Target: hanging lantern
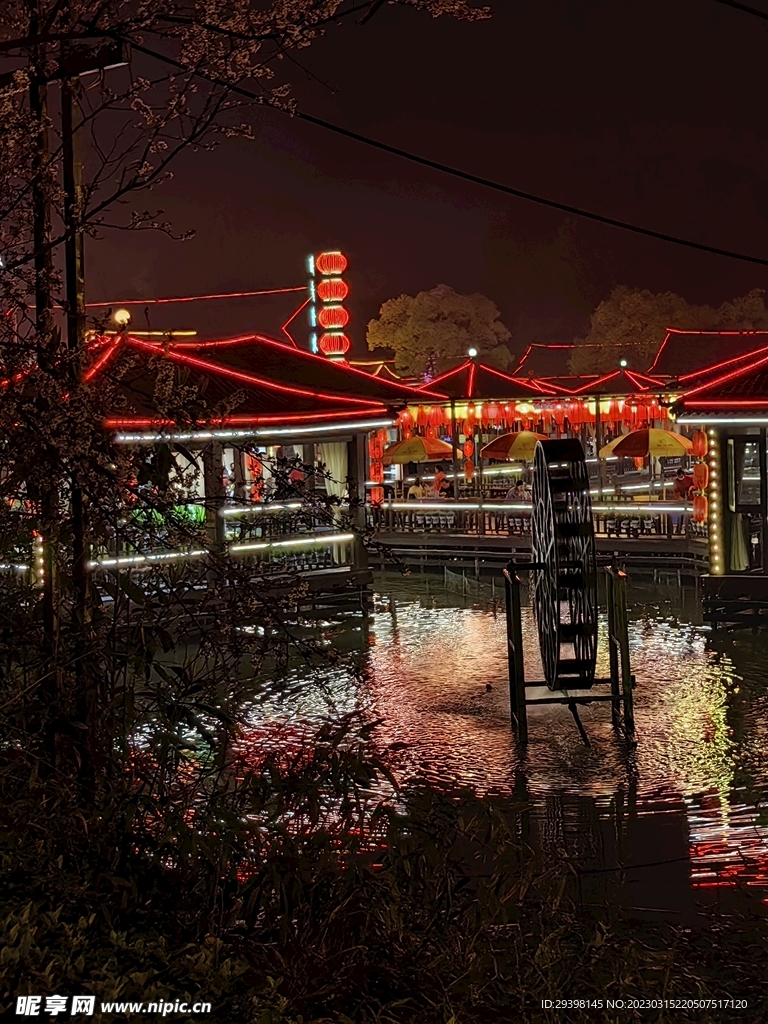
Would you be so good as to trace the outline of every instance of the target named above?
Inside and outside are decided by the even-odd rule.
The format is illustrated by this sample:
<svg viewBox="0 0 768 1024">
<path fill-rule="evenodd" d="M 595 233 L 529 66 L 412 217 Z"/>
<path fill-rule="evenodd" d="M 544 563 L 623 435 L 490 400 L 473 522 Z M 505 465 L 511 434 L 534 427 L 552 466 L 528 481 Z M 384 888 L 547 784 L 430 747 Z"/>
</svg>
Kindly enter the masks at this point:
<svg viewBox="0 0 768 1024">
<path fill-rule="evenodd" d="M 471 459 L 467 459 L 464 463 L 464 472 L 465 478 L 469 483 L 473 480 L 475 469 L 475 465 Z"/>
<path fill-rule="evenodd" d="M 462 450 L 464 455 L 466 459 L 471 459 L 474 453 L 474 444 L 473 440 L 469 439 L 464 442 Z"/>
<path fill-rule="evenodd" d="M 368 445 L 369 456 L 372 461 L 381 460 L 383 456 L 384 444 L 382 440 L 377 434 L 370 438 Z"/>
<path fill-rule="evenodd" d="M 634 457 L 633 462 L 636 469 L 642 469 L 645 464 L 645 457 Z"/>
<path fill-rule="evenodd" d="M 708 438 L 705 430 L 699 430 L 694 433 L 691 439 L 692 443 L 692 447 L 691 451 L 692 455 L 698 458 L 705 458 L 708 452 Z"/>
<path fill-rule="evenodd" d="M 703 491 L 707 488 L 709 473 L 708 467 L 706 462 L 697 462 L 693 468 L 693 481 L 695 489 Z"/>
<path fill-rule="evenodd" d="M 322 327 L 329 330 L 342 329 L 349 323 L 349 312 L 341 305 L 334 304 L 321 307 L 317 314 L 318 321 Z"/>
<path fill-rule="evenodd" d="M 413 436 L 413 432 L 411 427 L 405 427 L 403 430 L 404 439 L 408 440 Z"/>
<path fill-rule="evenodd" d="M 369 479 L 374 483 L 379 484 L 383 482 L 384 478 L 384 467 L 382 461 L 374 461 L 370 463 L 369 470 Z"/>
<path fill-rule="evenodd" d="M 318 297 L 324 302 L 343 302 L 349 294 L 349 287 L 340 277 L 328 278 L 321 279 L 316 288 Z"/>
<path fill-rule="evenodd" d="M 323 252 L 317 256 L 315 260 L 315 266 L 319 273 L 325 276 L 339 275 L 344 273 L 348 265 L 346 257 L 339 251 Z"/>
<path fill-rule="evenodd" d="M 696 495 L 693 499 L 693 522 L 702 523 L 707 520 L 708 512 L 708 501 L 706 495 Z"/>
<path fill-rule="evenodd" d="M 318 343 L 320 351 L 327 357 L 342 357 L 349 351 L 351 344 L 349 337 L 342 332 L 322 333 Z"/>
<path fill-rule="evenodd" d="M 440 405 L 435 405 L 430 407 L 428 415 L 428 424 L 433 427 L 438 427 L 442 426 L 445 420 L 444 410 Z"/>
<path fill-rule="evenodd" d="M 427 425 L 428 421 L 427 411 L 423 405 L 419 405 L 417 411 L 416 420 L 416 424 L 420 427 L 424 427 Z"/>
<path fill-rule="evenodd" d="M 557 425 L 561 430 L 564 423 L 565 417 L 565 410 L 562 403 L 556 403 L 552 412 L 552 418 Z"/>
<path fill-rule="evenodd" d="M 476 420 L 476 408 L 474 402 L 469 402 L 467 406 L 467 421 L 474 424 Z"/>
<path fill-rule="evenodd" d="M 400 423 L 403 427 L 409 427 L 413 425 L 413 417 L 409 409 L 404 409 L 398 414 L 398 418 Z"/>
<path fill-rule="evenodd" d="M 483 414 L 485 419 L 492 425 L 500 418 L 501 412 L 500 406 L 495 402 L 491 402 L 484 406 Z"/>
<path fill-rule="evenodd" d="M 426 431 L 426 436 L 429 438 L 436 438 L 436 433 L 435 428 L 431 426 L 427 426 Z"/>
<path fill-rule="evenodd" d="M 370 503 L 373 505 L 381 505 L 385 499 L 384 489 L 381 487 L 374 487 L 370 493 Z"/>
</svg>

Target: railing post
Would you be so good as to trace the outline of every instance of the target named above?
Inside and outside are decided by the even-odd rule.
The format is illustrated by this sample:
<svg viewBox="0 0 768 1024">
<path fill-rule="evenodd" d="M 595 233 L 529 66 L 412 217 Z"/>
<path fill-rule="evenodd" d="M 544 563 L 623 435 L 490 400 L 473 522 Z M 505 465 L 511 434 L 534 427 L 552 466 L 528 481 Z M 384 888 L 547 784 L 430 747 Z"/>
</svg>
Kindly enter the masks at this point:
<svg viewBox="0 0 768 1024">
<path fill-rule="evenodd" d="M 520 581 L 515 569 L 514 561 L 510 561 L 504 572 L 506 605 L 507 645 L 511 716 L 516 727 L 518 739 L 522 744 L 527 743 L 528 736 L 525 685 L 521 615 Z"/>
<path fill-rule="evenodd" d="M 615 585 L 614 566 L 608 566 L 605 573 L 608 626 L 609 659 L 610 669 L 611 694 L 613 698 L 611 709 L 614 728 L 618 728 L 620 715 L 619 702 L 620 695 L 619 672 L 619 660 L 617 646 L 618 639 L 616 629 Z"/>
<path fill-rule="evenodd" d="M 624 725 L 627 736 L 632 737 L 635 731 L 633 704 L 633 685 L 630 662 L 628 635 L 628 625 L 626 599 L 626 575 L 620 571 L 617 575 L 617 585 L 615 589 L 616 599 L 616 621 L 619 643 L 620 666 L 624 711 Z"/>
</svg>

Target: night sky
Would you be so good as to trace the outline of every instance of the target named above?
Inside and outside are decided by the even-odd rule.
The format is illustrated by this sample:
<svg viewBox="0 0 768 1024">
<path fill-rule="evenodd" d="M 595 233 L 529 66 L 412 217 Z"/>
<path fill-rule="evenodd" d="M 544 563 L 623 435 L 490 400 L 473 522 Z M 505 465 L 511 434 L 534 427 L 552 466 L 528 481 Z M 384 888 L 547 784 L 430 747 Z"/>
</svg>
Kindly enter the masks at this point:
<svg viewBox="0 0 768 1024">
<path fill-rule="evenodd" d="M 385 6 L 365 27 L 346 22 L 310 49 L 295 53 L 307 72 L 285 61 L 300 108 L 321 118 L 508 185 L 644 226 L 766 258 L 768 212 L 765 77 L 768 23 L 708 0 L 505 0 L 493 3 L 494 19 L 472 25 Z M 303 284 L 306 253 L 337 246 L 349 255 L 355 354 L 365 355 L 365 325 L 386 298 L 447 283 L 460 291 L 480 291 L 497 302 L 518 354 L 531 341 L 569 341 L 584 329 L 590 311 L 617 284 L 678 292 L 691 301 L 715 304 L 768 283 L 766 269 L 685 249 L 569 217 L 382 153 L 272 110 L 258 109 L 253 113 L 257 142 L 224 142 L 215 154 L 187 154 L 176 166 L 174 180 L 137 205 L 162 207 L 179 230 L 196 228 L 195 240 L 182 243 L 149 234 L 113 234 L 89 246 L 87 274 L 89 300 L 237 290 Z M 275 331 L 293 300 L 202 303 L 153 313 L 152 327 L 196 328 L 205 337 L 248 330 Z"/>
</svg>

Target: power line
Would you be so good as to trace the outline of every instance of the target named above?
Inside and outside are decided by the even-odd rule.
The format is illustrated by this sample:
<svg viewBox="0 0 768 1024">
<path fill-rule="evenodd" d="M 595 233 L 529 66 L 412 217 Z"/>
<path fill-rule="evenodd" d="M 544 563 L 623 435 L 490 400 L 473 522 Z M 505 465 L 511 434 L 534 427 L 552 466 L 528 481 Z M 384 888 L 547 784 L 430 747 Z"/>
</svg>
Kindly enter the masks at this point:
<svg viewBox="0 0 768 1024">
<path fill-rule="evenodd" d="M 300 286 L 229 293 L 222 293 L 175 297 L 147 299 L 130 299 L 115 301 L 90 302 L 86 304 L 89 308 L 134 305 L 152 305 L 193 302 L 205 300 L 228 299 L 281 294 L 306 291 L 306 286 Z"/>
<path fill-rule="evenodd" d="M 738 10 L 744 13 L 750 14 L 768 22 L 768 13 L 742 3 L 737 0 L 715 0 L 715 2 Z"/>
<path fill-rule="evenodd" d="M 757 257 L 691 240 L 634 224 L 530 193 L 430 159 L 372 138 L 300 111 L 294 111 L 291 116 L 368 146 L 455 177 L 529 202 L 633 233 L 700 251 L 762 266 L 768 266 L 768 259 Z M 232 92 L 263 103 L 263 98 L 259 94 L 197 71 L 196 76 L 212 84 L 228 89 Z M 134 49 L 189 73 L 190 69 L 173 59 L 135 43 L 130 43 Z M 725 3 L 730 0 L 715 0 Z"/>
</svg>

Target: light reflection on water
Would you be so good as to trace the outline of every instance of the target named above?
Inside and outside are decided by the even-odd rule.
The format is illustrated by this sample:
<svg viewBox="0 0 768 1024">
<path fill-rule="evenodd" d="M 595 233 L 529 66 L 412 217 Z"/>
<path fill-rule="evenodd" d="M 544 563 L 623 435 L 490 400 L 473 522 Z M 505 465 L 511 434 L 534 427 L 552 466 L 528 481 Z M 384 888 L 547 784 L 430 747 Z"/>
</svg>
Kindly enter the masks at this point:
<svg viewBox="0 0 768 1024">
<path fill-rule="evenodd" d="M 376 732 L 377 747 L 385 750 L 395 772 L 403 781 L 416 776 L 438 786 L 468 784 L 480 791 L 512 792 L 523 783 L 539 813 L 539 841 L 554 848 L 567 843 L 568 822 L 595 817 L 588 830 L 609 861 L 673 858 L 664 830 L 651 833 L 628 856 L 606 846 L 599 821 L 620 818 L 624 830 L 630 816 L 662 812 L 684 823 L 683 854 L 691 856 L 690 877 L 696 886 L 768 885 L 768 832 L 757 804 L 768 781 L 766 746 L 768 639 L 763 635 L 721 636 L 696 623 L 697 607 L 689 594 L 684 608 L 678 588 L 635 589 L 630 596 L 632 669 L 636 677 L 635 712 L 638 743 L 633 750 L 615 736 L 608 705 L 587 705 L 580 711 L 591 745 L 584 746 L 566 707 L 529 708 L 529 743 L 522 761 L 510 727 L 503 594 L 499 589 L 470 604 L 458 594 L 447 592 L 438 576 L 401 577 L 382 574 L 377 581 L 377 599 L 361 681 L 345 669 L 324 673 L 321 687 L 294 671 L 279 689 L 263 693 L 252 708 L 251 725 L 267 729 L 289 721 L 300 730 L 334 713 L 360 709 L 369 718 L 383 720 Z M 523 609 L 527 678 L 541 678 L 537 636 L 530 608 Z M 605 623 L 601 624 L 598 675 L 608 675 Z"/>
</svg>

